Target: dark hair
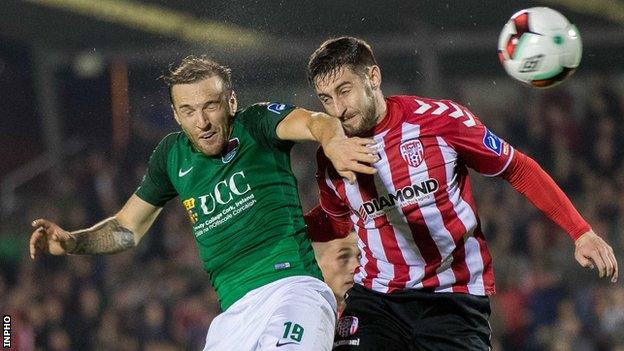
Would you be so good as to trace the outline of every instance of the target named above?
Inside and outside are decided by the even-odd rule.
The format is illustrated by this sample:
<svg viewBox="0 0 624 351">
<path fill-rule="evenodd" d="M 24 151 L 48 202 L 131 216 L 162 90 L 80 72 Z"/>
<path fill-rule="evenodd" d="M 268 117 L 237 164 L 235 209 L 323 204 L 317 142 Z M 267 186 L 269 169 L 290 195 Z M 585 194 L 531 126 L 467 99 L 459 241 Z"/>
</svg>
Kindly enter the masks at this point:
<svg viewBox="0 0 624 351">
<path fill-rule="evenodd" d="M 194 83 L 214 76 L 218 76 L 223 80 L 224 91 L 227 97 L 232 90 L 231 69 L 218 63 L 215 61 L 205 56 L 198 57 L 191 55 L 183 59 L 179 65 L 175 68 L 170 68 L 169 73 L 160 77 L 166 83 L 169 88 L 169 94 L 171 102 L 174 103 L 171 92 L 173 85 Z"/>
<path fill-rule="evenodd" d="M 308 82 L 314 86 L 317 78 L 325 79 L 330 78 L 337 73 L 341 67 L 347 65 L 357 74 L 363 75 L 366 68 L 377 64 L 369 44 L 360 39 L 352 37 L 341 37 L 327 40 L 311 55 L 308 63 L 307 74 Z"/>
</svg>

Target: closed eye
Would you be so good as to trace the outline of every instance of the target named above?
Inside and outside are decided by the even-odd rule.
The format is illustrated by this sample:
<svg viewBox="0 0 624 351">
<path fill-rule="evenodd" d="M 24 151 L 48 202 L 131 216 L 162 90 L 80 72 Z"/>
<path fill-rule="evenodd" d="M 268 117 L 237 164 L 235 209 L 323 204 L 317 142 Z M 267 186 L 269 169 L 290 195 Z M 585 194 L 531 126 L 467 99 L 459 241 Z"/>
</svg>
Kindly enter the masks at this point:
<svg viewBox="0 0 624 351">
<path fill-rule="evenodd" d="M 204 108 L 204 110 L 212 111 L 216 110 L 219 106 L 219 101 L 210 101 L 206 103 L 203 108 Z"/>
<path fill-rule="evenodd" d="M 184 107 L 180 109 L 181 113 L 186 116 L 191 116 L 194 112 L 195 110 L 189 107 Z"/>
</svg>

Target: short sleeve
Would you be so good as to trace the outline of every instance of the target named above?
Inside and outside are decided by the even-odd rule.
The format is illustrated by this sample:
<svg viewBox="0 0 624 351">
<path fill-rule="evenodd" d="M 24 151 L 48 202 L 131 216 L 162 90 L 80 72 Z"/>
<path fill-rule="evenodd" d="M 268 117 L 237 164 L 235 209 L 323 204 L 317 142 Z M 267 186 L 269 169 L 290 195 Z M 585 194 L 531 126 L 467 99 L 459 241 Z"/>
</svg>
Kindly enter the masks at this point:
<svg viewBox="0 0 624 351">
<path fill-rule="evenodd" d="M 489 129 L 471 112 L 466 108 L 457 104 L 452 103 L 461 113 L 457 113 L 447 120 L 450 125 L 443 138 L 456 150 L 460 159 L 469 167 L 486 176 L 496 176 L 500 174 L 507 168 L 513 157 L 514 151 L 513 147 Z"/>
<path fill-rule="evenodd" d="M 286 116 L 297 108 L 292 105 L 274 102 L 269 103 L 260 103 L 252 105 L 238 113 L 236 118 L 240 120 L 255 140 L 260 144 L 266 147 L 272 148 L 276 148 L 289 151 L 294 144 L 291 140 L 281 140 L 277 135 L 277 126 Z"/>
<path fill-rule="evenodd" d="M 165 137 L 157 146 L 150 157 L 147 170 L 140 185 L 135 193 L 139 197 L 152 205 L 162 207 L 168 201 L 177 196 L 177 192 L 169 178 L 167 171 L 167 164 L 168 154 L 180 133 L 173 133 Z"/>
</svg>

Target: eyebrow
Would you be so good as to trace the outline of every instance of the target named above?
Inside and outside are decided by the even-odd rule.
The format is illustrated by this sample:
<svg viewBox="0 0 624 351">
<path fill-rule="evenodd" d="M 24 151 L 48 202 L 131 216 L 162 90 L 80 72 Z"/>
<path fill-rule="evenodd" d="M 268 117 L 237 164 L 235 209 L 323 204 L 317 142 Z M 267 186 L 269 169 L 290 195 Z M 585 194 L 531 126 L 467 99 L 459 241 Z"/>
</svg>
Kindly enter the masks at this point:
<svg viewBox="0 0 624 351">
<path fill-rule="evenodd" d="M 342 83 L 335 88 L 335 90 L 340 90 L 340 87 L 341 89 L 344 85 L 351 84 L 353 83 L 350 81 L 346 81 Z"/>
<path fill-rule="evenodd" d="M 343 251 L 346 252 L 351 253 L 352 249 L 353 248 L 347 247 L 343 247 L 338 250 L 338 252 L 339 254 L 343 252 Z"/>
<path fill-rule="evenodd" d="M 332 90 L 340 90 L 343 86 L 348 84 L 352 84 L 352 82 L 350 81 L 345 81 L 341 83 L 334 89 Z M 330 97 L 330 95 L 325 93 L 320 93 L 316 95 L 319 97 Z"/>
<path fill-rule="evenodd" d="M 213 103 L 220 103 L 221 101 L 220 97 L 215 99 L 209 100 L 205 102 L 201 105 L 202 107 Z M 188 104 L 185 104 L 181 105 L 177 108 L 181 109 L 185 108 L 194 110 L 196 108 Z"/>
</svg>

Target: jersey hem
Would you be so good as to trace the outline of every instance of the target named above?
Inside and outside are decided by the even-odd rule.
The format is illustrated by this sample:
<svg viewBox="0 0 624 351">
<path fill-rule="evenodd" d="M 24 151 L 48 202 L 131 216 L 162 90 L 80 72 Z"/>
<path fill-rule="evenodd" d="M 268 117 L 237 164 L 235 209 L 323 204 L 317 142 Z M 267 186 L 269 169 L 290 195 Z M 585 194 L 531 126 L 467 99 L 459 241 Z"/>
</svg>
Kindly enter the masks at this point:
<svg viewBox="0 0 624 351">
<path fill-rule="evenodd" d="M 308 276 L 323 281 L 322 277 L 315 275 L 311 272 L 299 270 L 293 270 L 291 271 L 287 271 L 283 273 L 274 273 L 262 279 L 255 280 L 245 285 L 245 289 L 238 289 L 231 293 L 226 295 L 222 298 L 220 294 L 217 292 L 220 298 L 220 303 L 222 311 L 226 311 L 231 306 L 250 292 L 256 289 L 282 279 L 294 276 Z"/>
</svg>

